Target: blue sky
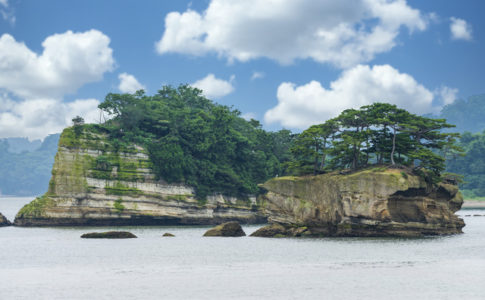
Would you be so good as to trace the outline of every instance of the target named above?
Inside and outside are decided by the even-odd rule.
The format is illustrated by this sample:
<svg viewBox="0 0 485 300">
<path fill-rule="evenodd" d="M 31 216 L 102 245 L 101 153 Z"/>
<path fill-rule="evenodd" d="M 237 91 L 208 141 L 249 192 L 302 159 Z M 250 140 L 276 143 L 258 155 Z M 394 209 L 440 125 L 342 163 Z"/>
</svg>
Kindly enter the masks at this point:
<svg viewBox="0 0 485 300">
<path fill-rule="evenodd" d="M 136 1 L 70 1 L 0 0 L 0 137 L 24 136 L 34 139 L 61 131 L 77 113 L 92 123 L 100 117 L 96 107 L 108 92 L 130 92 L 143 86 L 152 95 L 163 85 L 193 84 L 200 88 L 213 100 L 240 110 L 246 118 L 252 117 L 261 121 L 267 129 L 289 128 L 297 131 L 335 116 L 343 109 L 380 101 L 390 102 L 416 113 L 437 113 L 442 106 L 458 99 L 485 92 L 484 27 L 485 2 L 480 0 L 454 1 L 355 0 L 343 1 L 276 0 Z"/>
</svg>

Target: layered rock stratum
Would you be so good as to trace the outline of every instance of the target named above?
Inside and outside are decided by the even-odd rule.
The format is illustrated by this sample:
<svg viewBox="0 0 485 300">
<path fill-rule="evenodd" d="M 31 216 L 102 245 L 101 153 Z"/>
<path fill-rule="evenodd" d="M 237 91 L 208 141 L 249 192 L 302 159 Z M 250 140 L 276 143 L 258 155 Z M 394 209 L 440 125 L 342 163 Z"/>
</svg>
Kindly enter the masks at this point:
<svg viewBox="0 0 485 300">
<path fill-rule="evenodd" d="M 60 226 L 93 225 L 99 226 L 110 225 L 189 225 L 218 224 L 229 221 L 237 221 L 243 223 L 263 223 L 266 219 L 260 213 L 256 197 L 235 198 L 219 194 L 209 195 L 205 200 L 196 199 L 194 188 L 181 184 L 169 184 L 156 178 L 147 151 L 142 147 L 136 145 L 124 146 L 115 140 L 108 139 L 107 135 L 92 128 L 86 127 L 78 136 L 72 128 L 66 128 L 61 135 L 58 150 L 52 170 L 52 175 L 47 192 L 22 208 L 16 216 L 14 224 L 18 226 Z"/>
<path fill-rule="evenodd" d="M 463 202 L 463 198 L 456 185 L 444 183 L 434 184 L 408 170 L 383 167 L 376 167 L 344 175 L 338 172 L 314 176 L 296 177 L 283 177 L 271 179 L 262 185 L 267 191 L 263 197 L 265 210 L 272 224 L 253 233 L 252 236 L 273 237 L 296 236 L 412 236 L 437 235 L 461 233 L 465 223 L 453 213 L 459 210 Z"/>
</svg>

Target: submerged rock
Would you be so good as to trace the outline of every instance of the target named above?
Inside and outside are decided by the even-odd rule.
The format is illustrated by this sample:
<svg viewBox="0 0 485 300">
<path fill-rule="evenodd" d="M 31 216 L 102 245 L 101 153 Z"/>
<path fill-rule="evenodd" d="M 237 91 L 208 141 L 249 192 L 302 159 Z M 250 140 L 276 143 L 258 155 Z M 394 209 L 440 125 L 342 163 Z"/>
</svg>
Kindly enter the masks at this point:
<svg viewBox="0 0 485 300">
<path fill-rule="evenodd" d="M 363 170 L 345 175 L 337 173 L 300 177 L 281 177 L 269 180 L 262 186 L 268 191 L 262 197 L 265 203 L 265 210 L 271 223 L 276 224 L 264 227 L 251 235 L 268 237 L 283 236 L 408 236 L 437 235 L 461 233 L 464 221 L 453 213 L 461 208 L 463 200 L 457 186 L 443 183 L 437 184 L 430 184 L 423 178 L 406 170 L 381 167 Z"/>
<path fill-rule="evenodd" d="M 0 227 L 4 226 L 8 226 L 12 225 L 10 221 L 2 214 L 0 212 Z"/>
<path fill-rule="evenodd" d="M 213 228 L 208 230 L 203 236 L 212 237 L 218 236 L 223 237 L 234 237 L 247 236 L 238 222 L 228 222 L 219 225 Z"/>
<path fill-rule="evenodd" d="M 181 184 L 169 184 L 156 178 L 147 150 L 137 145 L 127 145 L 121 146 L 108 138 L 107 134 L 93 126 L 86 126 L 81 134 L 76 135 L 72 127 L 65 129 L 61 135 L 57 152 L 47 193 L 23 207 L 18 213 L 14 222 L 16 226 L 110 226 L 133 225 L 195 225 L 218 224 L 229 221 L 238 221 L 242 223 L 264 223 L 267 219 L 262 215 L 255 197 L 250 197 L 243 199 L 218 194 L 208 195 L 206 201 L 200 201 L 195 198 L 195 191 L 193 187 Z"/>
<path fill-rule="evenodd" d="M 165 233 L 164 232 L 163 237 L 175 237 L 175 235 L 171 233 Z"/>
<path fill-rule="evenodd" d="M 96 238 L 115 239 L 138 238 L 137 237 L 137 236 L 130 232 L 122 231 L 111 231 L 107 232 L 96 232 L 88 233 L 81 235 L 81 238 Z"/>
</svg>

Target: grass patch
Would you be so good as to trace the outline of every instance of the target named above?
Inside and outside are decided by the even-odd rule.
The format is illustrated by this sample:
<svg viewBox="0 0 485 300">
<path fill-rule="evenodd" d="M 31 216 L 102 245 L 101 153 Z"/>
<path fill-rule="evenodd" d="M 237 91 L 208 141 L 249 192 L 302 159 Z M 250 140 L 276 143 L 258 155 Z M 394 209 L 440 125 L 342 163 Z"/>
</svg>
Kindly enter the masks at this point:
<svg viewBox="0 0 485 300">
<path fill-rule="evenodd" d="M 18 213 L 17 216 L 26 217 L 39 217 L 44 216 L 45 210 L 47 208 L 51 206 L 53 206 L 54 202 L 51 197 L 45 196 L 40 196 L 42 197 L 38 197 L 28 204 L 23 207 L 22 208 Z"/>
<path fill-rule="evenodd" d="M 118 213 L 122 213 L 124 211 L 125 207 L 122 203 L 122 199 L 121 198 L 117 200 L 113 203 L 114 210 L 115 209 Z"/>
</svg>

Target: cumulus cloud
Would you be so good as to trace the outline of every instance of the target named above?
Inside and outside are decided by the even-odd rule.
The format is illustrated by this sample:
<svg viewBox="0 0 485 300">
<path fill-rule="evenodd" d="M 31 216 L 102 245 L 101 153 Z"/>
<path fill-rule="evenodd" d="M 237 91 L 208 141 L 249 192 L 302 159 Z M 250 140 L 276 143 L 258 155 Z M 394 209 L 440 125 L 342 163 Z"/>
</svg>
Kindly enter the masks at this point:
<svg viewBox="0 0 485 300">
<path fill-rule="evenodd" d="M 44 49 L 42 53 L 38 54 L 29 49 L 23 42 L 17 42 L 10 34 L 3 34 L 0 38 L 0 87 L 5 89 L 20 97 L 29 98 L 49 97 L 56 98 L 61 97 L 67 93 L 73 93 L 84 84 L 101 80 L 104 73 L 113 69 L 114 65 L 114 60 L 112 56 L 112 50 L 109 46 L 110 39 L 100 31 L 92 30 L 81 33 L 74 33 L 70 31 L 60 34 L 55 34 L 48 37 L 41 43 Z"/>
<path fill-rule="evenodd" d="M 87 122 L 99 121 L 100 113 L 98 109 L 99 101 L 95 99 L 79 99 L 72 102 L 63 102 L 63 97 L 68 93 L 72 93 L 82 86 L 87 83 L 101 80 L 104 73 L 113 69 L 114 65 L 112 50 L 109 46 L 110 39 L 100 31 L 92 30 L 82 33 L 74 33 L 70 31 L 60 34 L 55 34 L 46 38 L 42 44 L 44 49 L 42 53 L 38 54 L 29 49 L 24 43 L 16 41 L 10 34 L 3 34 L 0 38 L 0 137 L 8 137 L 23 136 L 32 139 L 43 138 L 49 134 L 59 132 L 67 126 L 71 125 L 71 119 L 77 115 L 84 117 Z"/>
<path fill-rule="evenodd" d="M 118 77 L 120 81 L 118 88 L 122 93 L 133 93 L 137 91 L 142 89 L 145 90 L 146 88 L 145 86 L 138 82 L 138 81 L 133 75 L 126 73 L 120 73 Z"/>
<path fill-rule="evenodd" d="M 254 71 L 251 77 L 251 81 L 252 80 L 260 79 L 265 77 L 265 73 L 263 72 Z"/>
<path fill-rule="evenodd" d="M 192 86 L 197 88 L 203 91 L 204 96 L 208 98 L 213 98 L 215 99 L 223 97 L 233 92 L 234 88 L 232 84 L 235 78 L 233 74 L 228 82 L 225 80 L 216 78 L 214 74 L 210 73 L 205 77 L 191 84 Z"/>
<path fill-rule="evenodd" d="M 78 115 L 83 117 L 88 122 L 95 122 L 99 120 L 100 112 L 97 107 L 100 102 L 95 99 L 80 99 L 67 103 L 53 99 L 41 99 L 25 100 L 18 102 L 8 99 L 4 97 L 0 97 L 0 137 L 27 137 L 32 140 L 35 139 L 42 139 L 49 134 L 61 132 L 63 128 L 71 125 L 72 118 Z"/>
<path fill-rule="evenodd" d="M 425 30 L 428 22 L 428 17 L 422 15 L 420 11 L 409 6 L 405 0 L 352 0 L 330 1 L 296 0 L 264 1 L 254 0 L 212 0 L 207 8 L 202 14 L 189 9 L 183 13 L 171 12 L 165 16 L 165 30 L 161 38 L 155 45 L 159 54 L 174 52 L 198 56 L 210 53 L 216 53 L 230 61 L 237 60 L 242 62 L 261 57 L 273 59 L 283 64 L 288 64 L 297 59 L 312 59 L 321 63 L 328 63 L 344 68 L 363 62 L 370 61 L 377 54 L 388 51 L 394 47 L 401 27 L 406 27 L 410 32 Z"/>
<path fill-rule="evenodd" d="M 464 20 L 459 18 L 451 17 L 450 19 L 451 23 L 450 24 L 451 38 L 455 40 L 472 40 L 472 28 L 470 24 L 469 24 Z"/>
<path fill-rule="evenodd" d="M 388 102 L 418 114 L 436 112 L 440 108 L 432 104 L 436 97 L 442 97 L 441 105 L 449 103 L 456 94 L 456 90 L 441 86 L 440 92 L 436 95 L 419 83 L 410 75 L 401 73 L 390 65 L 377 65 L 372 67 L 365 65 L 358 65 L 351 69 L 344 71 L 338 79 L 330 83 L 330 88 L 326 88 L 316 81 L 312 81 L 304 85 L 297 86 L 293 83 L 285 82 L 280 85 L 277 90 L 278 104 L 266 112 L 264 117 L 265 123 L 279 123 L 286 127 L 304 129 L 313 124 L 321 123 L 336 116 L 346 108 L 356 108 L 376 102 Z"/>
</svg>

